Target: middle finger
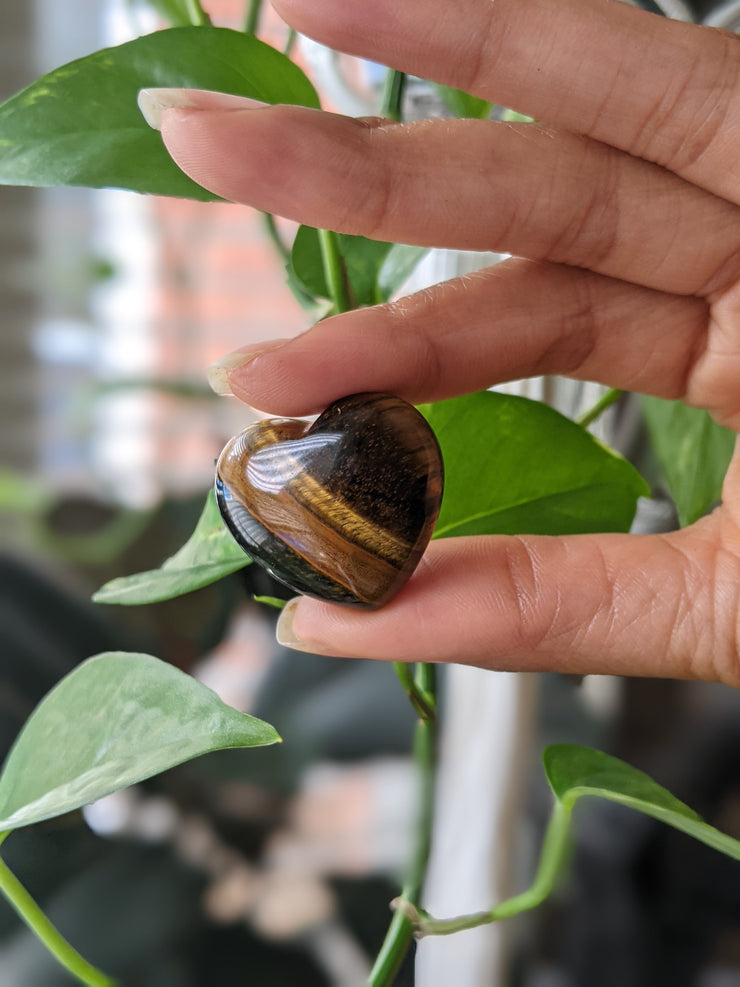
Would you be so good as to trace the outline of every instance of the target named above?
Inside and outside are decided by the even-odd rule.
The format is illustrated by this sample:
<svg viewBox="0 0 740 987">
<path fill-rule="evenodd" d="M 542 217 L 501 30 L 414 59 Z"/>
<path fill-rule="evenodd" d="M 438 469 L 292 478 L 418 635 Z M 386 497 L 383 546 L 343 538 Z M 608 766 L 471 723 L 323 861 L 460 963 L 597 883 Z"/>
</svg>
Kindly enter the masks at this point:
<svg viewBox="0 0 740 987">
<path fill-rule="evenodd" d="M 201 184 L 220 195 L 310 225 L 390 241 L 473 250 L 490 250 L 573 265 L 663 291 L 704 295 L 719 289 L 738 273 L 740 254 L 740 209 L 654 165 L 587 138 L 530 124 L 498 124 L 487 121 L 437 120 L 404 125 L 353 119 L 289 105 L 254 110 L 169 110 L 163 114 L 162 133 L 168 149 L 181 168 Z"/>
</svg>

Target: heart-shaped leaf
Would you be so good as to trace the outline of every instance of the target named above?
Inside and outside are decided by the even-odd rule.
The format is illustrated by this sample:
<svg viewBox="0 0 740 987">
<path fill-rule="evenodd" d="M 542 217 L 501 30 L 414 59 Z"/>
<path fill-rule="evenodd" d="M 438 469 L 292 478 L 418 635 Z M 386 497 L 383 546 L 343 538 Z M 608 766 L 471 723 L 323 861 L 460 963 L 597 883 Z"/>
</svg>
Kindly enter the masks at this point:
<svg viewBox="0 0 740 987">
<path fill-rule="evenodd" d="M 250 35 L 222 28 L 188 27 L 158 31 L 117 47 L 104 49 L 52 71 L 0 106 L 0 183 L 15 185 L 74 185 L 94 187 L 117 187 L 142 192 L 202 199 L 215 198 L 182 173 L 167 153 L 158 134 L 147 125 L 137 107 L 137 92 L 145 87 L 179 87 L 217 90 L 267 101 L 318 106 L 318 96 L 303 72 L 288 58 Z"/>
<path fill-rule="evenodd" d="M 210 491 L 200 518 L 190 538 L 177 553 L 166 560 L 160 568 L 113 579 L 107 583 L 94 594 L 93 599 L 96 603 L 127 605 L 137 605 L 158 602 L 188 593 L 219 580 L 251 563 L 251 560 L 235 542 L 223 523 L 213 492 Z"/>
<path fill-rule="evenodd" d="M 722 485 L 734 448 L 736 436 L 734 432 L 717 424 L 706 411 L 689 407 L 678 401 L 668 401 L 652 397 L 644 397 L 642 404 L 653 447 L 662 468 L 668 489 L 675 502 L 681 526 L 691 524 L 710 510 L 720 498 Z"/>
<path fill-rule="evenodd" d="M 90 658 L 65 677 L 44 698 L 24 726 L 8 756 L 0 778 L 0 833 L 32 824 L 81 807 L 123 787 L 129 786 L 195 757 L 217 749 L 269 745 L 281 740 L 271 725 L 226 706 L 210 689 L 167 663 L 146 654 L 110 652 Z"/>
<path fill-rule="evenodd" d="M 594 749 L 572 744 L 557 744 L 547 748 L 542 756 L 546 777 L 555 796 L 567 809 L 571 809 L 578 799 L 587 796 L 595 796 L 619 803 L 637 810 L 673 827 L 735 859 L 740 861 L 740 842 L 704 822 L 699 815 L 644 773 L 621 760 Z"/>
<path fill-rule="evenodd" d="M 522 398 L 488 391 L 419 407 L 438 437 L 445 465 L 445 493 L 434 537 L 482 534 L 563 534 L 599 531 L 627 531 L 631 525 L 638 497 L 650 493 L 646 483 L 628 462 L 596 440 L 590 433 L 544 404 Z"/>
</svg>

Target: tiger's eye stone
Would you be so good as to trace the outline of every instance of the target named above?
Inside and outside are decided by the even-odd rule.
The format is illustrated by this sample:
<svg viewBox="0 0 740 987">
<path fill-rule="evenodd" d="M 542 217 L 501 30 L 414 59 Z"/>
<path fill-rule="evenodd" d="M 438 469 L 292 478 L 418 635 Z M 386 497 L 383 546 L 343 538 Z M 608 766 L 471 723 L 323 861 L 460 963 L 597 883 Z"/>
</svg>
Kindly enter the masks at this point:
<svg viewBox="0 0 740 987">
<path fill-rule="evenodd" d="M 387 394 L 358 394 L 334 402 L 313 424 L 291 419 L 268 419 L 247 427 L 226 445 L 217 463 L 216 496 L 224 521 L 246 553 L 294 591 L 330 601 L 368 608 L 381 607 L 398 591 L 414 570 L 431 536 L 442 499 L 443 469 L 438 442 L 427 422 L 411 404 Z"/>
</svg>

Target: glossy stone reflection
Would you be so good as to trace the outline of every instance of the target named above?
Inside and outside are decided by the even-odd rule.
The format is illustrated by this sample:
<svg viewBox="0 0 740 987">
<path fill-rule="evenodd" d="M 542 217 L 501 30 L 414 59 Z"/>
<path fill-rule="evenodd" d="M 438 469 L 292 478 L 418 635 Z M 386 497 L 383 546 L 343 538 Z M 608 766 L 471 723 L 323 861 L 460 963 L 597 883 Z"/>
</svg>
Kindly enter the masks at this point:
<svg viewBox="0 0 740 987">
<path fill-rule="evenodd" d="M 439 510 L 443 484 L 442 460 L 436 438 L 424 418 L 408 403 L 389 395 L 361 394 L 344 398 L 331 405 L 313 424 L 291 419 L 269 419 L 248 427 L 227 444 L 217 463 L 216 495 L 224 521 L 246 552 L 292 590 L 330 601 L 371 608 L 382 606 L 401 588 L 415 568 L 431 536 Z"/>
</svg>

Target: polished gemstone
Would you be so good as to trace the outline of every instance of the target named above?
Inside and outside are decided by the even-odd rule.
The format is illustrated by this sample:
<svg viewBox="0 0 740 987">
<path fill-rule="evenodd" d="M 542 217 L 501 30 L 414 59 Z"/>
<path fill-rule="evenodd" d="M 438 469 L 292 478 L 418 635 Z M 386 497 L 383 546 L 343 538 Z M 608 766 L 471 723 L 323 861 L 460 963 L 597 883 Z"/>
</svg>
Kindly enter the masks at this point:
<svg viewBox="0 0 740 987">
<path fill-rule="evenodd" d="M 294 591 L 330 601 L 371 608 L 381 607 L 402 587 L 417 565 L 432 534 L 442 498 L 443 468 L 437 439 L 424 418 L 410 403 L 385 394 L 359 394 L 337 400 L 312 423 L 290 419 L 268 419 L 247 427 L 226 445 L 217 463 L 216 496 L 225 523 L 246 553 Z"/>
</svg>

